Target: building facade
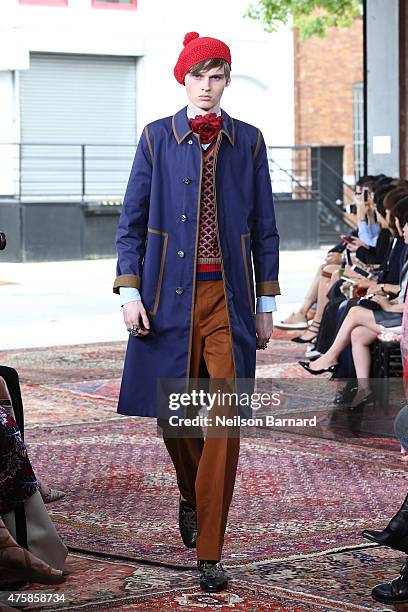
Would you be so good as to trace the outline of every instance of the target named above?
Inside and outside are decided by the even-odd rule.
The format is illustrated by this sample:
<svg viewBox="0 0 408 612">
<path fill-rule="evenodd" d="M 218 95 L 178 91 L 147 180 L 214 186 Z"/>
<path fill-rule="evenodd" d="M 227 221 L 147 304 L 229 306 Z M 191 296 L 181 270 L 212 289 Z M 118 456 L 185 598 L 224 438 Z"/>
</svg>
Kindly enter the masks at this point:
<svg viewBox="0 0 408 612">
<path fill-rule="evenodd" d="M 138 0 L 3 0 L 0 4 L 0 97 L 2 108 L 0 115 L 0 197 L 41 198 L 114 197 L 123 194 L 138 137 L 146 123 L 159 117 L 171 114 L 185 103 L 184 89 L 175 81 L 172 72 L 185 32 L 195 30 L 201 34 L 223 38 L 232 48 L 232 84 L 225 93 L 224 106 L 229 113 L 261 127 L 269 145 L 294 144 L 294 101 L 292 33 L 285 29 L 274 35 L 265 33 L 260 24 L 243 17 L 247 4 L 246 0 L 207 1 L 205 8 L 184 0 L 175 2 Z"/>
<path fill-rule="evenodd" d="M 355 19 L 351 28 L 334 28 L 329 30 L 325 38 L 314 37 L 302 43 L 298 31 L 294 36 L 295 110 L 295 140 L 297 145 L 344 145 L 344 178 L 347 183 L 353 184 L 356 177 L 364 173 L 364 135 L 363 122 L 364 116 L 363 93 L 363 19 Z"/>
</svg>

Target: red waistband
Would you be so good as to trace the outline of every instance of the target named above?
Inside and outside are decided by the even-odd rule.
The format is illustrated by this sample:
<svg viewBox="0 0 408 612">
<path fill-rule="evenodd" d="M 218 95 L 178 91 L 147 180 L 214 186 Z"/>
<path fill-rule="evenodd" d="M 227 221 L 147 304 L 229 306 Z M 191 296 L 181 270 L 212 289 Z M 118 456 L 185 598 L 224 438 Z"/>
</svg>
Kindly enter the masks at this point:
<svg viewBox="0 0 408 612">
<path fill-rule="evenodd" d="M 197 263 L 196 271 L 199 272 L 216 272 L 221 271 L 221 264 L 215 264 Z"/>
</svg>

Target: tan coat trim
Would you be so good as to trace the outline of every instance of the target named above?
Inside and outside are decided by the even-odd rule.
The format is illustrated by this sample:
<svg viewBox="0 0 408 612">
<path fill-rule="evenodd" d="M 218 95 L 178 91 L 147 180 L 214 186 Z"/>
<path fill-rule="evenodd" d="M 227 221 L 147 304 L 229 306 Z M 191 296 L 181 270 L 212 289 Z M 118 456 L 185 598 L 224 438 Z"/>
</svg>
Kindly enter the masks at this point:
<svg viewBox="0 0 408 612">
<path fill-rule="evenodd" d="M 150 154 L 152 162 L 153 162 L 154 159 L 153 150 L 151 142 L 149 133 L 148 126 L 146 125 L 144 130 L 146 139 Z"/>
<path fill-rule="evenodd" d="M 260 147 L 261 143 L 261 132 L 258 128 L 258 132 L 257 141 L 253 156 L 253 160 L 255 160 L 259 152 Z"/>
<path fill-rule="evenodd" d="M 182 137 L 179 137 L 175 125 L 175 116 L 173 116 L 172 119 L 172 127 L 174 135 L 178 144 L 181 144 L 188 134 L 193 134 L 192 130 L 188 130 Z"/>
<path fill-rule="evenodd" d="M 279 281 L 261 281 L 256 283 L 256 293 L 257 297 L 265 295 L 266 296 L 273 296 L 281 294 L 279 285 Z"/>
<path fill-rule="evenodd" d="M 214 180 L 213 184 L 214 190 L 215 214 L 216 222 L 216 232 L 219 250 L 222 261 L 223 259 L 220 238 L 218 219 L 217 197 L 216 182 L 216 174 L 218 155 L 220 148 L 222 139 L 221 132 L 217 139 L 217 143 L 215 152 L 214 169 Z M 237 371 L 232 334 L 232 330 L 226 286 L 223 260 L 222 262 L 221 269 L 225 302 L 229 328 L 229 334 L 233 361 L 234 379 L 237 379 Z M 233 392 L 237 392 L 236 387 L 236 383 L 234 381 Z"/>
<path fill-rule="evenodd" d="M 241 234 L 241 241 L 242 253 L 245 270 L 245 275 L 248 294 L 248 298 L 251 310 L 251 314 L 255 314 L 252 296 L 250 281 L 250 277 L 247 257 L 245 245 L 245 240 L 250 237 L 250 233 Z"/>
<path fill-rule="evenodd" d="M 155 315 L 157 311 L 160 299 L 163 276 L 165 259 L 166 255 L 168 239 L 168 233 L 153 229 L 148 229 L 148 233 L 157 234 L 163 236 L 164 240 L 162 252 L 160 268 L 157 288 L 156 291 L 155 301 L 152 309 L 147 311 L 150 315 Z"/>
<path fill-rule="evenodd" d="M 124 287 L 140 289 L 141 285 L 141 277 L 137 275 L 125 274 L 126 275 L 121 275 L 116 278 L 113 287 L 113 292 L 118 295 L 120 287 Z"/>
<path fill-rule="evenodd" d="M 195 241 L 194 260 L 193 283 L 190 323 L 189 339 L 189 343 L 187 360 L 186 383 L 186 390 L 188 393 L 189 387 L 189 383 L 191 363 L 192 342 L 193 334 L 194 309 L 195 303 L 196 278 L 197 264 L 198 256 L 197 258 L 199 235 L 199 227 L 201 204 L 201 193 L 203 170 L 203 153 L 201 148 L 200 163 L 200 170 L 198 192 L 198 199 L 196 221 L 196 232 Z M 194 137 L 197 137 L 198 144 L 200 141 L 199 136 L 193 133 Z"/>
</svg>

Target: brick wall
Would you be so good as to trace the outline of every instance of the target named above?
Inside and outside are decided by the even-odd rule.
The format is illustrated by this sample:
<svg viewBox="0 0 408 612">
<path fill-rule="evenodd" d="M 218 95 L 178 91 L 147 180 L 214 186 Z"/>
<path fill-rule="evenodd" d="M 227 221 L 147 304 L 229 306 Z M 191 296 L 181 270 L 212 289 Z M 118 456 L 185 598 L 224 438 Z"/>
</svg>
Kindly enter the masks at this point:
<svg viewBox="0 0 408 612">
<path fill-rule="evenodd" d="M 314 37 L 302 43 L 297 31 L 294 36 L 295 76 L 295 144 L 345 145 L 345 158 L 344 175 L 354 176 L 353 161 L 353 108 L 352 85 L 363 80 L 363 19 L 356 19 L 351 28 L 330 29 L 324 39 Z"/>
</svg>

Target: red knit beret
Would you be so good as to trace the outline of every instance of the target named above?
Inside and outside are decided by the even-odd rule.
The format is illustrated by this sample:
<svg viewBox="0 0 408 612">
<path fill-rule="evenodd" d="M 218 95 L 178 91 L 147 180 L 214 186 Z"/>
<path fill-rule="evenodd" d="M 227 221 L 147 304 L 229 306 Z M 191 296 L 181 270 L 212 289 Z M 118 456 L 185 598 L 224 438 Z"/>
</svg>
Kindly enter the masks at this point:
<svg viewBox="0 0 408 612">
<path fill-rule="evenodd" d="M 200 37 L 197 32 L 190 32 L 185 35 L 183 43 L 184 47 L 180 54 L 174 69 L 174 74 L 176 79 L 180 84 L 184 84 L 184 80 L 186 75 L 192 67 L 196 64 L 206 60 L 218 58 L 226 60 L 231 67 L 231 56 L 229 47 L 223 42 L 217 39 L 209 37 Z"/>
</svg>

